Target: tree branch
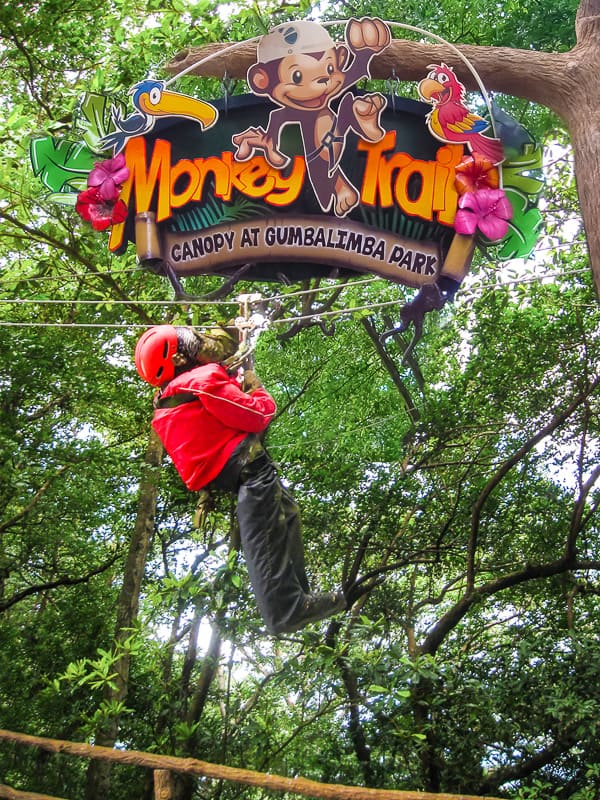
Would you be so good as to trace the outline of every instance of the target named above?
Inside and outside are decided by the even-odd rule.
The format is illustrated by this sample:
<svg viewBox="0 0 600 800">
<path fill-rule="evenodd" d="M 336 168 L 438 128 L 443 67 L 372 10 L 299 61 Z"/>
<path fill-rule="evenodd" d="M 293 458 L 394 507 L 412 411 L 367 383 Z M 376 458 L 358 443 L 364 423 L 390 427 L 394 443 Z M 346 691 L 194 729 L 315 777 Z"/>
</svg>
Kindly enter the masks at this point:
<svg viewBox="0 0 600 800">
<path fill-rule="evenodd" d="M 50 487 L 55 480 L 71 466 L 69 465 L 62 465 L 53 476 L 49 477 L 41 486 L 27 505 L 19 512 L 9 519 L 0 524 L 0 534 L 3 534 L 21 520 L 26 517 L 37 504 Z"/>
<path fill-rule="evenodd" d="M 94 264 L 83 256 L 81 252 L 67 243 L 37 229 L 29 226 L 0 209 L 0 217 L 22 231 L 27 234 L 28 238 L 50 246 L 64 253 L 81 264 L 91 273 L 97 274 L 118 299 L 130 300 L 129 296 L 110 275 L 98 273 Z M 153 320 L 149 317 L 144 308 L 134 303 L 131 307 L 143 322 L 149 325 L 153 324 Z"/>
<path fill-rule="evenodd" d="M 600 377 L 598 377 L 578 394 L 564 410 L 555 414 L 547 425 L 530 438 L 508 459 L 504 462 L 490 479 L 478 497 L 473 507 L 467 557 L 467 593 L 473 590 L 475 579 L 475 560 L 479 528 L 483 509 L 489 497 L 512 468 L 517 464 L 540 442 L 552 433 L 566 421 L 595 390 L 600 384 Z"/>
<path fill-rule="evenodd" d="M 403 400 L 408 415 L 413 425 L 416 425 L 420 418 L 420 413 L 410 393 L 400 375 L 395 364 L 380 341 L 379 336 L 371 320 L 366 317 L 362 317 L 361 323 L 366 331 L 374 346 L 391 379 L 398 390 Z"/>
<path fill-rule="evenodd" d="M 571 562 L 563 558 L 555 561 L 537 565 L 528 565 L 524 568 L 481 585 L 462 597 L 450 610 L 440 618 L 427 635 L 418 650 L 423 654 L 434 654 L 448 633 L 455 628 L 473 606 L 481 600 L 507 589 L 532 580 L 537 580 L 552 577 L 571 570 L 584 569 L 600 569 L 600 563 L 583 560 Z"/>
<path fill-rule="evenodd" d="M 5 611 L 27 597 L 41 592 L 45 592 L 63 586 L 74 586 L 86 583 L 93 577 L 104 572 L 112 566 L 119 556 L 118 551 L 106 562 L 83 576 L 76 578 L 63 577 L 46 583 L 34 585 L 18 592 L 8 599 L 0 601 L 0 612 Z"/>
<path fill-rule="evenodd" d="M 279 408 L 276 415 L 276 418 L 280 417 L 285 414 L 290 407 L 293 406 L 302 395 L 306 393 L 312 382 L 316 379 L 323 369 L 325 363 L 321 362 L 313 372 L 312 374 L 307 377 L 299 391 L 288 400 L 285 405 Z"/>
<path fill-rule="evenodd" d="M 600 477 L 600 464 L 592 472 L 589 478 L 583 485 L 574 507 L 571 519 L 570 527 L 565 550 L 565 558 L 568 560 L 574 560 L 576 556 L 576 545 L 578 536 L 581 531 L 585 508 L 588 495 Z"/>
<path fill-rule="evenodd" d="M 484 782 L 480 785 L 478 790 L 483 793 L 496 790 L 504 784 L 510 781 L 519 781 L 531 775 L 567 751 L 577 743 L 578 739 L 577 733 L 573 731 L 573 726 L 567 724 L 566 728 L 559 729 L 555 739 L 550 745 L 532 756 L 512 765 L 506 765 L 493 770 L 489 771 Z"/>
</svg>

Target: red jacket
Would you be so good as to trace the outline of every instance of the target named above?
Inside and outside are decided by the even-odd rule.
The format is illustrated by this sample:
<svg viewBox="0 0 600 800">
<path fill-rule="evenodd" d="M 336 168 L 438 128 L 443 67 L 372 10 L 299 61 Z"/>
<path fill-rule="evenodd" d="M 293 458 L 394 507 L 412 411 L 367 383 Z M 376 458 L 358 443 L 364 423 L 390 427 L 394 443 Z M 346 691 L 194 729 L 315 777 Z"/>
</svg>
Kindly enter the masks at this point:
<svg viewBox="0 0 600 800">
<path fill-rule="evenodd" d="M 152 424 L 161 439 L 178 472 L 188 488 L 195 491 L 209 483 L 220 473 L 238 444 L 250 433 L 260 433 L 266 429 L 276 412 L 275 402 L 265 389 L 259 388 L 248 394 L 241 390 L 237 381 L 219 364 L 211 363 L 185 372 L 172 379 L 163 390 L 161 395 L 162 399 L 184 392 L 191 392 L 197 396 L 199 402 L 184 403 L 171 408 L 156 408 Z"/>
</svg>

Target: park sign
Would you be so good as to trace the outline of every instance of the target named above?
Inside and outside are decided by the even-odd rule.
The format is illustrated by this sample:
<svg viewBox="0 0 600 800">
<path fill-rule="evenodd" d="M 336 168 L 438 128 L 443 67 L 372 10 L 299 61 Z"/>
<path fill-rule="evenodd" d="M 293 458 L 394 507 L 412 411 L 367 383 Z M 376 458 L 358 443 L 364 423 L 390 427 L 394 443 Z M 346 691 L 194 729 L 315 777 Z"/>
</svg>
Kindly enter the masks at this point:
<svg viewBox="0 0 600 800">
<path fill-rule="evenodd" d="M 539 225 L 539 212 L 532 206 L 535 161 L 530 143 L 514 156 L 525 160 L 511 165 L 513 177 L 530 184 L 529 191 L 507 194 L 500 175 L 505 155 L 501 140 L 487 130 L 490 123 L 464 106 L 464 88 L 447 64 L 433 65 L 418 87 L 421 102 L 356 88 L 357 82 L 370 77 L 369 64 L 392 41 L 388 25 L 377 18 L 349 19 L 343 41 L 335 43 L 324 26 L 305 20 L 280 25 L 258 40 L 256 60 L 246 75 L 251 94 L 214 101 L 199 100 L 168 90 L 165 81 L 144 80 L 131 89 L 134 111 L 126 117 L 122 106 L 112 107 L 109 125 L 94 138 L 96 152 L 112 151 L 113 157 L 90 168 L 86 190 L 78 194 L 77 211 L 97 228 L 110 228 L 109 249 L 120 254 L 133 242 L 141 264 L 182 277 L 201 274 L 242 275 L 245 279 L 294 281 L 310 277 L 334 277 L 368 272 L 414 288 L 437 282 L 442 275 L 459 283 L 467 272 L 476 237 L 493 243 L 511 237 L 510 255 L 519 255 L 532 242 L 525 225 L 511 227 L 510 217 L 526 219 L 529 231 Z M 31 144 L 35 172 L 46 179 L 44 139 Z M 88 100 L 87 120 L 103 118 L 105 107 L 91 109 Z M 54 190 L 73 191 L 72 179 Z"/>
<path fill-rule="evenodd" d="M 180 276 L 214 273 L 228 274 L 244 264 L 253 263 L 245 278 L 296 280 L 311 276 L 333 276 L 351 271 L 374 272 L 392 280 L 415 286 L 435 280 L 454 235 L 453 224 L 458 198 L 454 183 L 454 168 L 464 155 L 462 146 L 442 144 L 428 135 L 424 123 L 424 112 L 419 103 L 396 100 L 395 109 L 387 107 L 382 116 L 386 132 L 380 143 L 368 143 L 350 136 L 338 169 L 357 190 L 358 202 L 342 216 L 321 208 L 307 173 L 306 159 L 298 133 L 291 128 L 283 133 L 280 149 L 290 157 L 290 164 L 282 169 L 273 168 L 259 153 L 244 161 L 236 160 L 233 148 L 223 149 L 223 142 L 252 124 L 266 124 L 270 108 L 252 96 L 229 99 L 227 114 L 219 113 L 219 125 L 203 133 L 190 121 L 162 127 L 150 136 L 130 139 L 124 150 L 129 176 L 120 193 L 129 210 L 127 219 L 111 229 L 110 248 L 121 252 L 129 240 L 135 242 L 140 261 L 163 260 Z"/>
<path fill-rule="evenodd" d="M 367 271 L 413 287 L 437 281 L 455 235 L 453 225 L 459 196 L 454 185 L 455 169 L 464 156 L 464 144 L 442 142 L 428 131 L 425 121 L 430 106 L 388 99 L 378 92 L 357 92 L 355 84 L 369 75 L 369 61 L 391 43 L 389 27 L 379 19 L 349 20 L 344 43 L 335 44 L 325 27 L 305 20 L 278 26 L 258 41 L 256 62 L 246 76 L 254 95 L 228 100 L 226 112 L 216 108 L 211 126 L 177 118 L 172 124 L 154 125 L 150 135 L 128 139 L 123 147 L 129 175 L 120 195 L 130 210 L 127 220 L 113 228 L 109 247 L 118 252 L 126 241 L 135 241 L 141 262 L 162 261 L 178 276 L 214 273 L 228 274 L 245 265 L 252 265 L 243 277 L 294 280 L 311 276 L 334 276 Z M 469 259 L 459 258 L 457 280 Z"/>
</svg>

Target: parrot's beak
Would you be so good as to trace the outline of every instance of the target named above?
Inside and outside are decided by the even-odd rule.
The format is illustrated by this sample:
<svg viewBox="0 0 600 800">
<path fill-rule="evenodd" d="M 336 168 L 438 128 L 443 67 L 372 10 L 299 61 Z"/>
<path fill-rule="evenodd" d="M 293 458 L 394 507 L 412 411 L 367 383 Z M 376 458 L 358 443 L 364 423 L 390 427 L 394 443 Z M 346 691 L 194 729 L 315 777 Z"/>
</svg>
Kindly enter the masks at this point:
<svg viewBox="0 0 600 800">
<path fill-rule="evenodd" d="M 449 96 L 450 92 L 448 87 L 435 80 L 427 77 L 418 84 L 418 91 L 421 97 L 427 101 L 436 103 L 443 102 Z"/>
</svg>

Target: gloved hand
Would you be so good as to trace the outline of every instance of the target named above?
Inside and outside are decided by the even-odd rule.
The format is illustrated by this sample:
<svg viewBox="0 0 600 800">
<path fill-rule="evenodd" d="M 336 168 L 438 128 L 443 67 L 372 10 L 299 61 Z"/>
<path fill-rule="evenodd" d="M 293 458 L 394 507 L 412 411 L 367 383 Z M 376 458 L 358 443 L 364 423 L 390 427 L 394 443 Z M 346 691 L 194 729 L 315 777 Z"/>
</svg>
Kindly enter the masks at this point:
<svg viewBox="0 0 600 800">
<path fill-rule="evenodd" d="M 247 392 L 251 392 L 259 388 L 262 388 L 262 383 L 257 376 L 253 370 L 244 370 L 244 376 L 243 389 Z"/>
</svg>

